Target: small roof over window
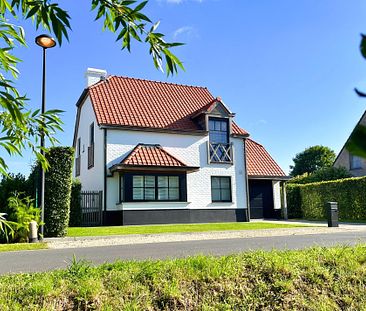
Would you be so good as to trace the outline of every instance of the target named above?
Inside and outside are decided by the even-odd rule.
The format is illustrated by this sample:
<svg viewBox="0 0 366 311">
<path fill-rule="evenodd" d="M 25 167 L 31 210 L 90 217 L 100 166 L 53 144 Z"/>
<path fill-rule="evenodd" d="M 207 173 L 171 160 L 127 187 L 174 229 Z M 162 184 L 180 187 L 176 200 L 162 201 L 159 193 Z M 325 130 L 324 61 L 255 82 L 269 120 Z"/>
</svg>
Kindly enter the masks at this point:
<svg viewBox="0 0 366 311">
<path fill-rule="evenodd" d="M 138 144 L 120 163 L 115 165 L 110 168 L 111 172 L 125 170 L 160 170 L 183 171 L 187 172 L 196 171 L 200 168 L 197 167 L 192 167 L 188 166 L 180 160 L 175 157 L 162 148 L 162 146 L 157 144 Z"/>
</svg>

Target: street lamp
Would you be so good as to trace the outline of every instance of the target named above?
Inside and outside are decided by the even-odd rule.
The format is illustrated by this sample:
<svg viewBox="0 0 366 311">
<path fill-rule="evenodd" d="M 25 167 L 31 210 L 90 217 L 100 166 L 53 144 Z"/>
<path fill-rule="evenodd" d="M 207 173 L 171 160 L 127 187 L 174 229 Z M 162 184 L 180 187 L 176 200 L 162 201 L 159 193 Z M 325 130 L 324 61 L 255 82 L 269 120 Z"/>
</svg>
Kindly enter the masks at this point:
<svg viewBox="0 0 366 311">
<path fill-rule="evenodd" d="M 45 93 L 46 71 L 46 51 L 48 48 L 52 48 L 56 45 L 56 41 L 48 35 L 43 34 L 35 37 L 35 43 L 43 49 L 43 64 L 42 87 L 42 102 L 41 113 L 44 114 L 45 112 Z M 42 224 L 40 228 L 40 233 L 41 239 L 43 239 L 44 231 L 44 212 L 45 190 L 45 172 L 43 167 L 41 165 L 41 191 L 40 198 L 41 218 Z M 41 130 L 40 135 L 40 140 L 41 154 L 44 156 L 45 139 L 43 130 Z"/>
</svg>

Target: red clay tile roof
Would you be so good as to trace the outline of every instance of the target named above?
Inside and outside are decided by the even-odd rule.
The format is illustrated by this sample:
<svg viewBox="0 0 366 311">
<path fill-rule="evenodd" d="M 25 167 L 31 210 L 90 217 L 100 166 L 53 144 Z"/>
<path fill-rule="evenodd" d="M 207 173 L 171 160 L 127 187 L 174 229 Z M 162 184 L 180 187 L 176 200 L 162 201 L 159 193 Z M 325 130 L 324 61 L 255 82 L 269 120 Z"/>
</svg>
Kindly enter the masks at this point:
<svg viewBox="0 0 366 311">
<path fill-rule="evenodd" d="M 196 112 L 214 100 L 214 98 L 207 88 L 175 84 L 124 77 L 110 76 L 105 80 L 93 85 L 88 88 L 91 100 L 95 111 L 98 124 L 103 125 L 124 126 L 189 131 L 196 131 L 201 129 L 198 126 L 191 118 Z M 247 135 L 247 132 L 236 125 L 233 126 L 233 134 Z"/>
<path fill-rule="evenodd" d="M 121 164 L 125 165 L 144 166 L 153 166 L 176 167 L 185 167 L 186 165 L 163 149 L 160 145 L 156 145 L 138 144 L 131 152 L 126 158 L 121 161 Z"/>
<path fill-rule="evenodd" d="M 262 145 L 249 138 L 245 140 L 246 144 L 246 148 L 247 156 L 246 156 L 248 176 L 276 176 L 285 177 L 286 175 L 284 172 L 270 155 Z"/>
</svg>

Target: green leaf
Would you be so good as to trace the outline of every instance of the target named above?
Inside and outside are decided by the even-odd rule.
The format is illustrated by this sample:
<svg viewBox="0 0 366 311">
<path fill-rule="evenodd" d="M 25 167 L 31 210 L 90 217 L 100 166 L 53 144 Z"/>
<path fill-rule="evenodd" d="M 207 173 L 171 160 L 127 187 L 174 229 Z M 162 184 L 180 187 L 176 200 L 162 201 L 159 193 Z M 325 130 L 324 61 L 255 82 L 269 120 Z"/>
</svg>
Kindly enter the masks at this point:
<svg viewBox="0 0 366 311">
<path fill-rule="evenodd" d="M 360 50 L 361 53 L 364 58 L 366 59 L 366 36 L 363 34 L 361 34 Z"/>
<path fill-rule="evenodd" d="M 358 124 L 355 128 L 345 146 L 348 151 L 352 154 L 359 157 L 366 158 L 366 126 Z"/>
</svg>

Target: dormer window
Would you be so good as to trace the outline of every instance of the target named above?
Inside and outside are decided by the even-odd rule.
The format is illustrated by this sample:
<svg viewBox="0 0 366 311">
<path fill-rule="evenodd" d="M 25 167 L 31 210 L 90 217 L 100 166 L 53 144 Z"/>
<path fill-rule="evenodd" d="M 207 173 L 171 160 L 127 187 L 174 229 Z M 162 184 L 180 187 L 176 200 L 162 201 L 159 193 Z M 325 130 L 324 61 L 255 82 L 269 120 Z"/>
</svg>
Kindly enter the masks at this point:
<svg viewBox="0 0 366 311">
<path fill-rule="evenodd" d="M 232 146 L 229 141 L 229 119 L 224 118 L 209 117 L 208 124 L 209 122 L 209 163 L 233 163 L 232 152 Z"/>
<path fill-rule="evenodd" d="M 228 123 L 228 119 L 213 118 L 209 118 L 209 139 L 211 143 L 218 143 L 225 144 L 229 143 Z"/>
</svg>

